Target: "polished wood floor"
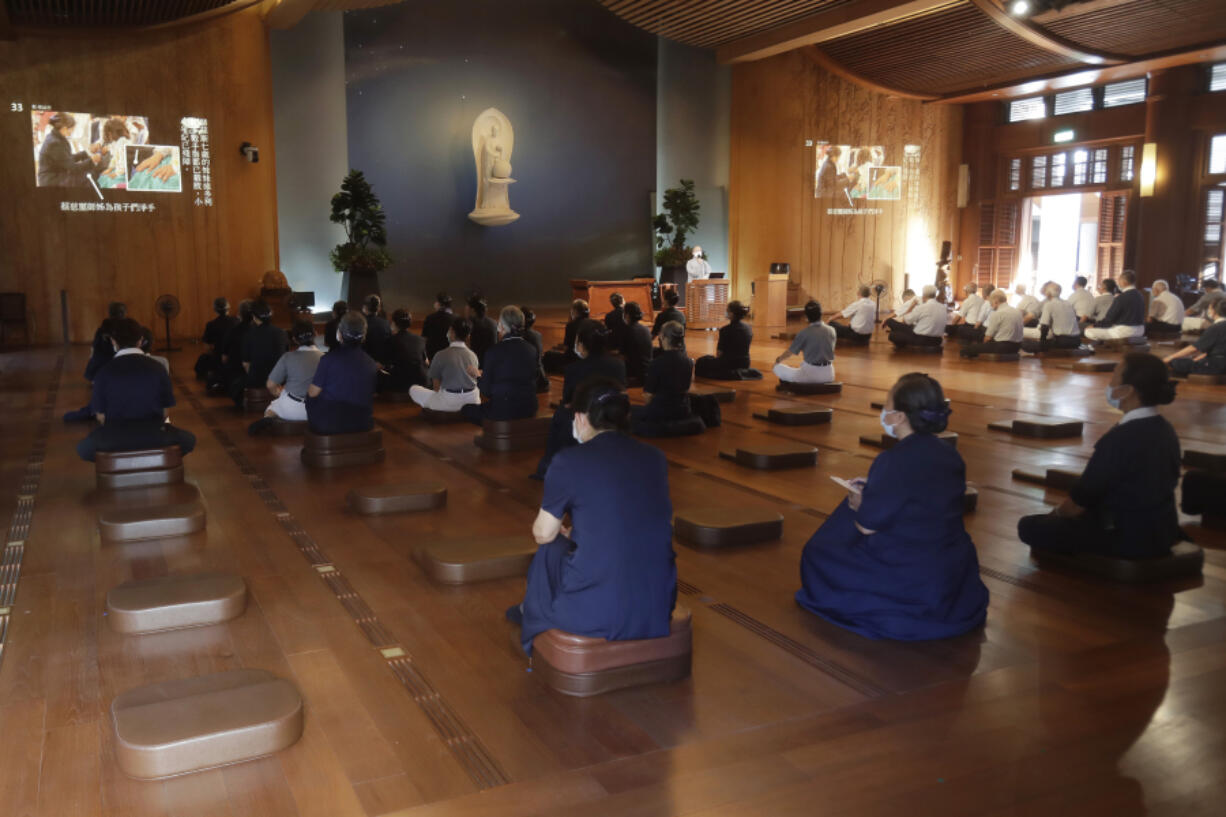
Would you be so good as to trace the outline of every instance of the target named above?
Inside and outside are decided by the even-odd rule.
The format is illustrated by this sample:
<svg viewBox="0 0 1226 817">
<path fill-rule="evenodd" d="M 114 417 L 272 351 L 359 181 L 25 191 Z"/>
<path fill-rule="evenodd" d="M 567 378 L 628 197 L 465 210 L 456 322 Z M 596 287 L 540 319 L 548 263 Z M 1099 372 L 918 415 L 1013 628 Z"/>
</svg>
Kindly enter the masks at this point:
<svg viewBox="0 0 1226 817">
<path fill-rule="evenodd" d="M 835 407 L 833 424 L 808 428 L 773 428 L 751 416 L 778 401 L 772 380 L 742 385 L 720 428 L 695 438 L 665 441 L 674 505 L 771 506 L 786 516 L 784 540 L 745 550 L 703 553 L 678 545 L 681 601 L 694 610 L 694 668 L 691 680 L 576 701 L 547 691 L 532 677 L 501 614 L 522 593 L 522 579 L 449 589 L 429 584 L 410 557 L 416 544 L 434 538 L 528 532 L 541 488 L 527 478 L 537 454 L 488 454 L 472 445 L 472 427 L 426 425 L 410 405 L 380 403 L 376 412 L 388 452 L 385 465 L 320 474 L 303 470 L 296 439 L 247 438 L 243 418 L 189 379 L 196 346 L 172 356 L 180 405 L 171 416 L 200 437 L 187 466 L 208 507 L 208 531 L 180 540 L 102 547 L 96 530 L 93 470 L 72 451 L 84 429 L 60 423 L 59 414 L 86 402 L 85 347 L 0 354 L 0 521 L 9 524 L 0 594 L 16 583 L 0 664 L 0 815 L 28 815 L 642 815 L 1219 815 L 1226 795 L 1226 537 L 1187 521 L 1187 531 L 1208 550 L 1203 580 L 1156 587 L 1123 587 L 1036 569 L 1015 537 L 1016 519 L 1058 501 L 1060 496 L 1010 479 L 1013 467 L 1080 466 L 1115 418 L 1103 402 L 1105 379 L 1038 362 L 968 364 L 949 351 L 943 358 L 897 356 L 879 344 L 839 352 L 840 396 L 796 399 Z M 857 439 L 880 430 L 871 406 L 900 374 L 915 370 L 936 374 L 953 400 L 952 428 L 981 496 L 978 511 L 966 517 L 992 598 L 985 629 L 958 639 L 917 645 L 870 641 L 826 624 L 793 604 L 801 547 L 843 495 L 827 477 L 864 475 L 875 452 Z M 163 782 L 132 782 L 116 769 L 107 715 L 111 697 L 134 685 L 239 667 L 262 667 L 295 681 L 307 702 L 306 732 L 299 744 L 273 757 Z M 119 581 L 203 568 L 240 572 L 251 589 L 247 613 L 225 626 L 142 637 L 117 636 L 104 622 L 104 593 Z M 440 478 L 450 486 L 447 507 L 425 514 L 367 519 L 345 512 L 343 498 L 351 485 L 419 477 Z M 770 473 L 747 471 L 716 457 L 720 445 L 766 436 L 812 441 L 822 450 L 817 469 Z M 1226 390 L 1184 386 L 1179 401 L 1164 410 L 1186 443 L 1226 445 Z M 986 429 L 989 421 L 1032 414 L 1074 417 L 1087 422 L 1082 440 L 1049 442 L 1014 438 Z M 764 370 L 783 344 L 759 338 L 754 357 Z M 689 333 L 690 352 L 698 356 L 713 345 L 713 334 Z"/>
</svg>

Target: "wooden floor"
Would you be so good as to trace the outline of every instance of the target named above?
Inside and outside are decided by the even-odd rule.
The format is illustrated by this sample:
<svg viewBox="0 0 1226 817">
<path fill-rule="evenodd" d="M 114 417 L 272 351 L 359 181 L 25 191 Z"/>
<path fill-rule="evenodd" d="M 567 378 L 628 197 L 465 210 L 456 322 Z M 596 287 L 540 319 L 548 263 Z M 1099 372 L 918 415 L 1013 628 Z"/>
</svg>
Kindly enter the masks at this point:
<svg viewBox="0 0 1226 817">
<path fill-rule="evenodd" d="M 694 666 L 691 680 L 575 701 L 545 690 L 526 668 L 502 612 L 522 596 L 522 579 L 451 589 L 430 585 L 410 557 L 415 546 L 429 539 L 529 531 L 541 487 L 527 478 L 538 454 L 489 454 L 474 447 L 472 427 L 426 425 L 410 405 L 380 403 L 376 410 L 388 454 L 385 465 L 320 474 L 303 470 L 296 439 L 247 438 L 244 418 L 189 379 L 196 346 L 172 356 L 179 402 L 171 418 L 200 437 L 186 466 L 208 509 L 208 531 L 183 539 L 102 548 L 95 526 L 94 472 L 72 449 L 85 429 L 60 423 L 60 414 L 87 401 L 84 346 L 0 355 L 0 520 L 10 525 L 0 586 L 0 608 L 19 572 L 0 664 L 0 815 L 491 815 L 1044 815 L 1222 814 L 1226 790 L 1226 536 L 1187 523 L 1188 533 L 1208 550 L 1203 581 L 1136 589 L 1036 569 L 1015 537 L 1016 520 L 1060 500 L 1059 495 L 1009 478 L 1013 467 L 1081 466 L 1116 416 L 1103 403 L 1106 375 L 1081 374 L 1035 361 L 970 364 L 955 355 L 899 357 L 879 344 L 839 352 L 840 396 L 777 400 L 773 380 L 742 385 L 719 430 L 666 442 L 674 506 L 774 507 L 786 516 L 783 541 L 740 551 L 700 552 L 677 545 L 682 600 L 694 613 Z M 900 374 L 916 369 L 937 375 L 953 401 L 952 427 L 981 499 L 967 519 L 992 599 L 985 629 L 958 639 L 917 645 L 870 641 L 831 626 L 794 605 L 801 546 L 844 495 L 827 477 L 863 475 L 876 451 L 858 444 L 859 435 L 880 432 L 871 406 Z M 306 700 L 306 731 L 300 743 L 274 757 L 163 782 L 129 781 L 116 768 L 107 710 L 113 696 L 134 685 L 240 667 L 264 667 L 295 682 Z M 246 578 L 252 598 L 244 616 L 224 626 L 144 637 L 117 636 L 104 621 L 104 593 L 120 581 L 204 568 L 234 571 Z M 442 478 L 450 487 L 447 507 L 420 515 L 360 519 L 342 508 L 351 485 L 416 477 Z M 822 450 L 816 470 L 750 472 L 717 457 L 719 446 L 761 436 L 811 441 Z M 1178 402 L 1164 409 L 1186 443 L 1226 445 L 1226 390 L 1182 385 Z M 1083 418 L 1086 435 L 1073 441 L 1026 440 L 987 430 L 987 422 L 1032 414 Z M 807 428 L 772 427 L 750 416 L 776 403 L 810 402 L 835 407 L 833 424 Z M 755 363 L 766 370 L 782 344 L 758 338 Z M 715 336 L 691 332 L 690 354 L 707 352 Z"/>
</svg>

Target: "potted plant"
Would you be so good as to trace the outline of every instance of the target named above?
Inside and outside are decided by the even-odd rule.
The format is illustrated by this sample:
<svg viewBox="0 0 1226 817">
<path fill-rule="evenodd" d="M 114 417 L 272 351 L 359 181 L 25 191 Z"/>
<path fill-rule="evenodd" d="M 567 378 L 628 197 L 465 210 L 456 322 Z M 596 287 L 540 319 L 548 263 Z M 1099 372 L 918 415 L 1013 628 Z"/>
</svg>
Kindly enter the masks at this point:
<svg viewBox="0 0 1226 817">
<path fill-rule="evenodd" d="M 330 221 L 343 225 L 348 240 L 336 246 L 330 253 L 330 259 L 336 271 L 343 273 L 342 295 L 349 300 L 379 293 L 378 273 L 391 265 L 391 257 L 385 248 L 387 242 L 385 224 L 386 216 L 377 197 L 361 171 L 351 170 L 342 182 L 341 190 L 332 197 Z"/>
<path fill-rule="evenodd" d="M 700 204 L 694 192 L 693 180 L 680 179 L 680 187 L 666 189 L 664 193 L 662 205 L 664 212 L 657 214 L 653 220 L 656 244 L 655 263 L 661 270 L 660 283 L 683 284 L 687 279 L 685 268 L 693 249 L 686 244 L 687 237 L 695 231 L 699 221 Z"/>
</svg>

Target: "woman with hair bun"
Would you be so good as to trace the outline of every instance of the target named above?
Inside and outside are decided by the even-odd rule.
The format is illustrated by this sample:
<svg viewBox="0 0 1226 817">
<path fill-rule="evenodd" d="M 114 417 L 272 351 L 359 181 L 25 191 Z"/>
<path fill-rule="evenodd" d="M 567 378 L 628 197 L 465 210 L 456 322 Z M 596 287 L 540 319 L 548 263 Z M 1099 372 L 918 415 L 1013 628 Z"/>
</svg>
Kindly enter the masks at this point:
<svg viewBox="0 0 1226 817">
<path fill-rule="evenodd" d="M 989 593 L 980 578 L 976 550 L 964 526 L 965 463 L 955 449 L 935 436 L 946 429 L 949 412 L 940 383 L 923 373 L 904 374 L 889 392 L 881 414 L 882 427 L 899 442 L 876 457 L 866 478 L 851 481 L 848 496 L 806 544 L 801 561 L 802 588 L 795 597 L 801 606 L 838 625 L 865 636 L 909 641 L 954 637 L 984 624 Z"/>
<path fill-rule="evenodd" d="M 719 329 L 715 356 L 707 355 L 699 358 L 695 363 L 695 375 L 703 378 L 725 380 L 759 379 L 762 374 L 751 368 L 750 351 L 753 335 L 752 328 L 743 322 L 750 310 L 740 301 L 734 300 L 727 304 L 726 311 L 729 323 Z"/>
<path fill-rule="evenodd" d="M 533 637 L 553 627 L 575 635 L 620 640 L 668 636 L 676 592 L 675 556 L 672 545 L 672 516 L 666 460 L 661 450 L 625 435 L 630 419 L 630 402 L 621 385 L 608 378 L 586 380 L 575 392 L 572 433 L 579 443 L 556 454 L 546 474 L 541 508 L 533 525 L 533 536 L 540 547 L 530 565 L 524 602 L 507 610 L 507 617 L 522 624 L 521 639 L 524 650 L 531 653 Z M 562 523 L 569 514 L 571 527 Z"/>
<path fill-rule="evenodd" d="M 1097 441 L 1089 463 L 1064 502 L 1048 514 L 1025 516 L 1018 523 L 1019 538 L 1034 549 L 1063 553 L 1091 553 L 1120 558 L 1152 558 L 1167 555 L 1180 538 L 1175 492 L 1181 473 L 1180 443 L 1172 425 L 1158 413 L 1156 406 L 1172 403 L 1176 389 L 1162 360 L 1145 352 L 1125 355 L 1106 390 L 1106 401 L 1124 414 L 1120 421 Z"/>
</svg>

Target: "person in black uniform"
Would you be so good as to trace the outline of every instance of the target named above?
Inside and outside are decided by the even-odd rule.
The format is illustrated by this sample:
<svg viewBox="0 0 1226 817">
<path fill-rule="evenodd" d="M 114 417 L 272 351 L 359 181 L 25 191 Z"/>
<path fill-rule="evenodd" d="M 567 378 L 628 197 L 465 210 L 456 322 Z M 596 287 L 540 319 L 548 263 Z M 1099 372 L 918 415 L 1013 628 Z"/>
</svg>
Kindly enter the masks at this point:
<svg viewBox="0 0 1226 817">
<path fill-rule="evenodd" d="M 522 311 L 517 306 L 506 306 L 501 310 L 498 326 L 499 341 L 489 349 L 477 383 L 480 393 L 489 400 L 480 404 L 469 404 L 462 407 L 461 414 L 467 420 L 479 425 L 485 420 L 510 420 L 534 417 L 538 411 L 537 390 L 537 377 L 539 370 L 537 351 L 523 336 L 524 318 Z"/>
<path fill-rule="evenodd" d="M 91 343 L 91 355 L 84 371 L 84 378 L 92 383 L 101 369 L 114 357 L 115 350 L 110 336 L 117 322 L 126 318 L 126 306 L 119 302 L 112 302 L 108 307 L 108 315 L 96 330 Z M 94 411 L 90 403 L 85 406 L 65 413 L 62 417 L 64 423 L 87 422 L 94 420 Z"/>
<path fill-rule="evenodd" d="M 1200 374 L 1219 375 L 1226 374 L 1226 298 L 1211 302 L 1207 310 L 1207 316 L 1213 321 L 1192 344 L 1163 359 L 1168 365 L 1176 376 L 1185 377 L 1190 374 Z"/>
<path fill-rule="evenodd" d="M 499 330 L 497 322 L 487 316 L 487 302 L 477 294 L 468 299 L 468 316 L 473 328 L 469 337 L 469 348 L 478 356 L 479 366 L 484 367 L 486 353 L 498 342 Z"/>
<path fill-rule="evenodd" d="M 341 318 L 345 315 L 348 310 L 347 302 L 343 300 L 339 300 L 333 303 L 332 312 L 332 318 L 326 323 L 324 333 L 324 340 L 327 351 L 330 351 L 341 344 L 337 339 L 337 332 Z"/>
<path fill-rule="evenodd" d="M 679 296 L 675 289 L 668 289 L 663 294 L 665 308 L 656 315 L 651 335 L 653 339 L 658 338 L 665 323 L 672 322 L 678 322 L 684 330 L 686 323 L 685 315 L 677 307 Z"/>
<path fill-rule="evenodd" d="M 240 381 L 241 385 L 231 394 L 237 405 L 242 406 L 245 389 L 261 389 L 265 387 L 271 372 L 280 358 L 289 348 L 288 335 L 284 330 L 272 324 L 272 309 L 262 298 L 254 302 L 251 307 L 252 325 L 244 336 L 241 356 L 245 377 Z"/>
<path fill-rule="evenodd" d="M 626 330 L 626 324 L 624 312 L 625 299 L 620 293 L 614 292 L 609 298 L 612 309 L 604 315 L 604 322 L 609 338 L 608 348 L 610 352 L 620 352 Z"/>
<path fill-rule="evenodd" d="M 347 312 L 339 323 L 337 332 L 340 344 L 321 358 L 307 393 L 306 406 L 310 430 L 317 434 L 337 434 L 369 431 L 373 426 L 373 397 L 376 386 L 378 365 L 363 349 L 366 327 L 365 318 L 359 313 Z"/>
<path fill-rule="evenodd" d="M 454 317 L 451 307 L 452 301 L 451 296 L 444 292 L 439 292 L 436 297 L 434 304 L 434 311 L 424 319 L 422 330 L 422 334 L 426 342 L 426 355 L 431 361 L 436 353 L 448 347 L 449 343 L 448 336 Z"/>
<path fill-rule="evenodd" d="M 386 373 L 380 372 L 379 387 L 380 392 L 407 392 L 414 385 L 427 386 L 425 341 L 422 337 L 411 332 L 412 316 L 406 309 L 397 309 L 392 316 L 392 322 L 397 330 L 386 343 Z"/>
<path fill-rule="evenodd" d="M 575 344 L 579 359 L 567 367 L 564 373 L 562 399 L 552 418 L 546 450 L 532 478 L 543 479 L 553 457 L 559 451 L 575 443 L 570 429 L 574 418 L 573 403 L 575 392 L 581 384 L 593 378 L 602 378 L 614 381 L 624 388 L 626 381 L 626 367 L 621 359 L 605 354 L 607 334 L 601 324 L 592 320 L 581 329 Z"/>
<path fill-rule="evenodd" d="M 1085 331 L 1085 335 L 1089 340 L 1100 341 L 1143 336 L 1147 313 L 1144 295 L 1135 286 L 1136 276 L 1133 270 L 1124 270 L 1118 279 L 1121 286 L 1119 293 L 1111 302 L 1106 314 L 1101 320 L 1097 320 L 1095 326 Z"/>
<path fill-rule="evenodd" d="M 196 380 L 208 381 L 211 373 L 219 371 L 221 367 L 222 346 L 229 330 L 238 323 L 238 319 L 229 314 L 230 305 L 226 297 L 217 297 L 213 303 L 213 309 L 217 316 L 206 324 L 201 340 L 210 347 L 210 351 L 201 354 L 195 365 Z"/>
<path fill-rule="evenodd" d="M 643 436 L 668 436 L 678 432 L 680 422 L 693 416 L 688 393 L 692 384 L 693 364 L 685 352 L 685 328 L 678 322 L 670 321 L 661 326 L 659 335 L 662 353 L 655 357 L 648 368 L 643 387 L 644 395 L 649 398 L 647 405 L 632 408 L 631 422 L 633 433 Z M 689 429 L 684 433 L 694 433 Z"/>
<path fill-rule="evenodd" d="M 762 374 L 751 368 L 749 352 L 753 336 L 752 328 L 743 322 L 749 311 L 745 305 L 737 299 L 729 303 L 727 307 L 728 324 L 720 328 L 717 342 L 716 355 L 703 356 L 696 361 L 694 368 L 694 374 L 699 377 L 721 380 L 738 380 L 755 377 L 752 372 L 760 378 Z"/>
<path fill-rule="evenodd" d="M 628 382 L 641 385 L 652 357 L 652 338 L 650 330 L 641 323 L 643 316 L 640 305 L 633 302 L 625 306 L 626 333 L 623 339 L 623 354 Z"/>
<path fill-rule="evenodd" d="M 1106 394 L 1109 404 L 1125 413 L 1119 423 L 1100 438 L 1082 475 L 1069 492 L 1069 497 L 1049 514 L 1022 517 L 1017 526 L 1020 539 L 1034 549 L 1065 553 L 1085 552 L 1120 558 L 1145 558 L 1165 556 L 1180 538 L 1175 492 L 1181 473 L 1180 443 L 1174 429 L 1155 407 L 1173 402 L 1177 389 L 1161 359 L 1147 353 L 1130 353 L 1116 369 Z"/>
<path fill-rule="evenodd" d="M 553 349 L 546 351 L 543 356 L 543 363 L 545 371 L 549 374 L 555 374 L 562 373 L 569 365 L 577 360 L 577 356 L 574 346 L 581 329 L 589 325 L 601 325 L 590 318 L 590 310 L 587 302 L 582 299 L 577 299 L 572 302 L 570 313 L 570 319 L 566 325 L 562 343 Z"/>
<path fill-rule="evenodd" d="M 392 336 L 392 329 L 387 319 L 381 315 L 382 305 L 380 295 L 370 295 L 364 300 L 362 308 L 367 327 L 364 344 L 365 350 L 370 357 L 380 364 L 387 364 L 387 344 Z"/>
<path fill-rule="evenodd" d="M 94 382 L 91 407 L 100 425 L 78 444 L 77 451 L 83 460 L 94 461 L 97 452 L 138 450 L 178 445 L 183 454 L 191 453 L 197 439 L 188 431 L 176 428 L 167 422 L 167 410 L 175 404 L 172 385 L 166 368 L 140 351 L 141 327 L 135 320 L 123 318 L 113 322 L 109 336 L 115 353 L 112 361 L 100 370 Z"/>
<path fill-rule="evenodd" d="M 542 361 L 544 351 L 542 334 L 533 328 L 535 323 L 535 312 L 527 306 L 521 306 L 520 309 L 524 316 L 524 339 L 532 345 L 536 351 L 538 363 L 538 371 L 536 385 L 537 393 L 547 393 L 550 388 L 549 380 L 545 372 Z"/>
<path fill-rule="evenodd" d="M 239 303 L 239 322 L 228 331 L 222 344 L 222 369 L 217 382 L 208 384 L 210 389 L 219 389 L 231 395 L 236 387 L 241 391 L 246 378 L 246 373 L 242 364 L 242 359 L 246 336 L 252 326 L 252 309 L 254 301 L 246 299 Z"/>
</svg>

